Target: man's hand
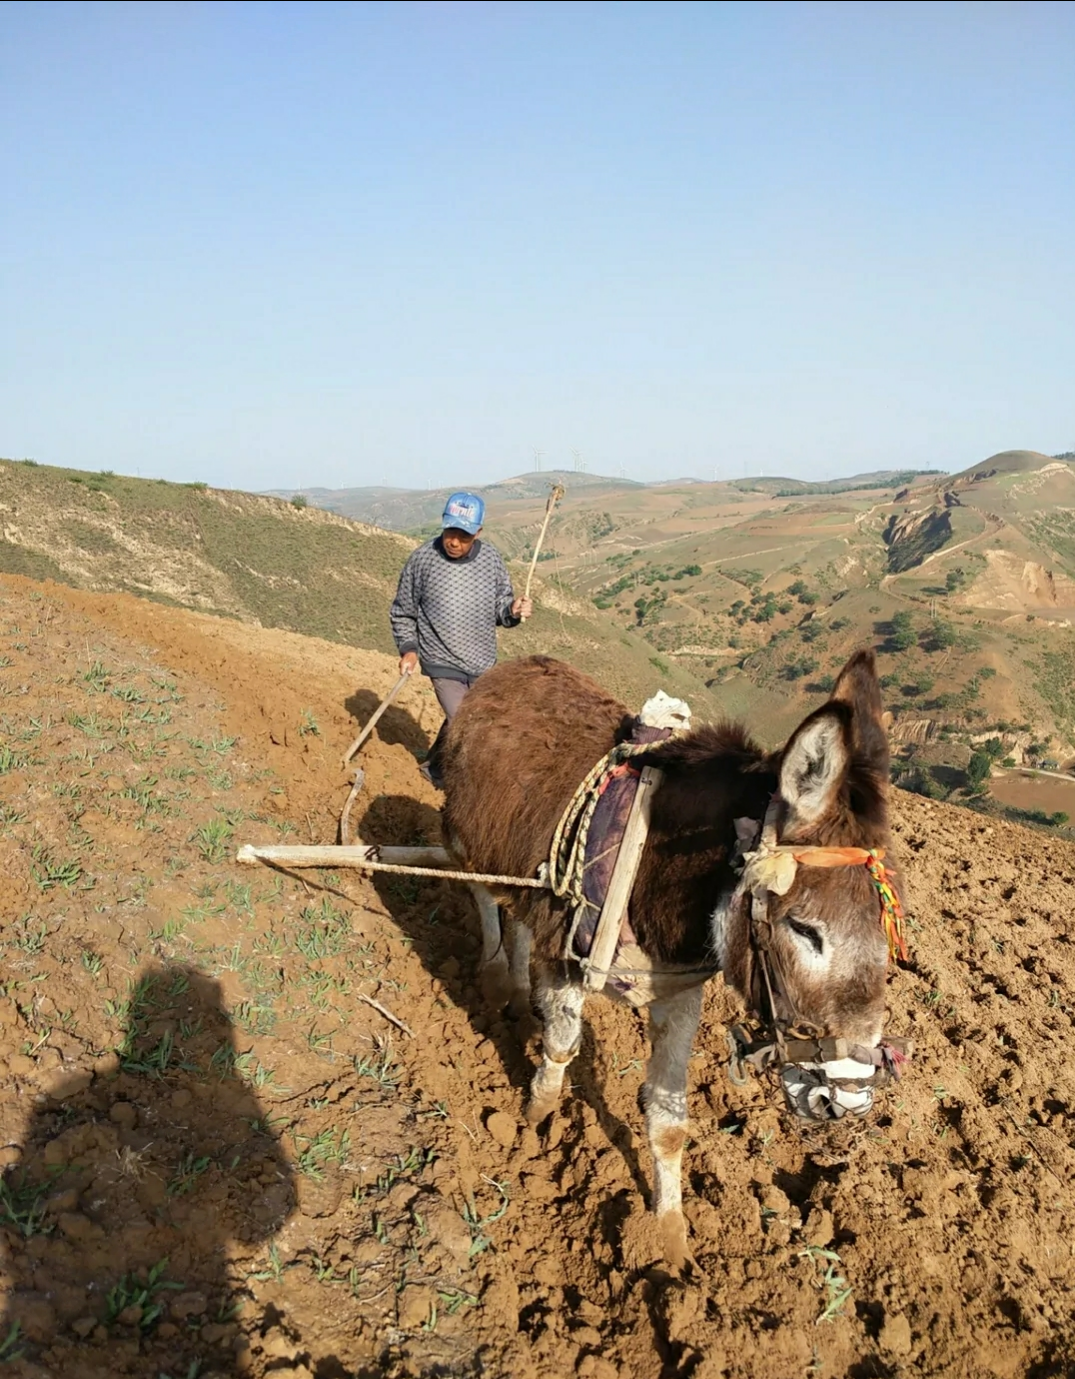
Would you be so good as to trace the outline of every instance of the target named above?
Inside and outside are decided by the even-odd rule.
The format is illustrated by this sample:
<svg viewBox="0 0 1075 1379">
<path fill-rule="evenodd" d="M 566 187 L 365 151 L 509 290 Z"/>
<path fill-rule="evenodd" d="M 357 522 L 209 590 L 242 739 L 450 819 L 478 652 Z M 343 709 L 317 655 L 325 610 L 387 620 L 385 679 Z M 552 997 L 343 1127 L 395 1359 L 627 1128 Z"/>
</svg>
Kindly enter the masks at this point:
<svg viewBox="0 0 1075 1379">
<path fill-rule="evenodd" d="M 419 662 L 418 653 L 412 650 L 405 653 L 401 656 L 399 663 L 399 672 L 400 676 L 412 674 L 417 670 Z"/>
<path fill-rule="evenodd" d="M 532 600 L 528 597 L 517 597 L 511 606 L 512 615 L 519 618 L 524 621 L 532 615 L 533 608 Z"/>
</svg>

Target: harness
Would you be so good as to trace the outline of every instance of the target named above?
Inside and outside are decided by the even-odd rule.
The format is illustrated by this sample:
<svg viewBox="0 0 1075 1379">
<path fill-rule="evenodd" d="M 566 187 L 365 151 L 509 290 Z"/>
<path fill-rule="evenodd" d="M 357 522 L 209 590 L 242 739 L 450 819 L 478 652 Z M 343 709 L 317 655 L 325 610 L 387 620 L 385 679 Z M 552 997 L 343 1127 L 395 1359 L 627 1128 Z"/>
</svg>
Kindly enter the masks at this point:
<svg viewBox="0 0 1075 1379">
<path fill-rule="evenodd" d="M 777 843 L 777 819 L 782 801 L 774 794 L 760 828 L 753 820 L 735 820 L 740 843 L 741 876 L 729 908 L 749 902 L 749 933 L 752 952 L 760 973 L 764 1004 L 762 1036 L 752 1041 L 741 1024 L 729 1031 L 729 1078 L 739 1086 L 747 1081 L 747 1064 L 760 1072 L 777 1067 L 790 1108 L 812 1119 L 837 1119 L 849 1111 L 860 1115 L 872 1105 L 874 1089 L 901 1075 L 901 1067 L 913 1051 L 912 1041 L 889 1037 L 871 1048 L 841 1039 L 814 1037 L 803 1031 L 808 1025 L 793 1007 L 772 942 L 773 930 L 769 914 L 770 895 L 785 895 L 793 884 L 798 866 L 829 867 L 864 865 L 877 891 L 881 907 L 881 921 L 891 960 L 907 958 L 903 907 L 883 863 L 884 850 L 853 847 L 818 847 Z M 791 1013 L 783 1019 L 776 1016 L 778 992 Z M 755 846 L 744 850 L 743 840 L 752 837 Z"/>
<path fill-rule="evenodd" d="M 760 1072 L 777 1070 L 789 1107 L 807 1119 L 828 1120 L 869 1110 L 876 1089 L 899 1076 L 914 1047 L 910 1040 L 890 1037 L 871 1047 L 815 1034 L 793 1005 L 774 945 L 769 897 L 787 894 L 800 867 L 865 866 L 876 891 L 890 960 L 907 959 L 903 909 L 879 848 L 825 847 L 777 843 L 777 825 L 782 802 L 778 794 L 772 796 L 762 821 L 736 818 L 738 882 L 728 906 L 731 912 L 746 903 L 750 946 L 760 977 L 760 1034 L 753 1040 L 742 1024 L 728 1032 L 730 1080 L 739 1085 L 746 1083 L 749 1066 Z M 570 900 L 574 908 L 561 957 L 582 969 L 584 985 L 594 991 L 606 987 L 636 1008 L 704 983 L 720 969 L 716 962 L 700 966 L 654 963 L 639 945 L 629 920 L 630 889 L 646 835 L 645 828 L 631 832 L 637 806 L 660 783 L 661 773 L 648 765 L 640 770 L 631 760 L 671 735 L 669 728 L 648 726 L 644 710 L 631 740 L 620 743 L 598 761 L 580 784 L 556 827 L 544 879 L 557 897 Z M 778 994 L 790 1013 L 777 1018 Z"/>
<path fill-rule="evenodd" d="M 631 760 L 682 730 L 690 714 L 686 706 L 659 693 L 643 707 L 629 740 L 619 743 L 598 761 L 580 784 L 554 832 L 547 871 L 548 883 L 556 896 L 569 900 L 574 907 L 562 954 L 563 960 L 580 966 L 585 988 L 595 991 L 605 989 L 637 1008 L 703 984 L 720 969 L 716 964 L 694 965 L 654 962 L 638 943 L 629 918 L 629 899 L 647 833 L 649 801 L 662 779 L 662 772 L 648 765 L 640 769 Z"/>
</svg>

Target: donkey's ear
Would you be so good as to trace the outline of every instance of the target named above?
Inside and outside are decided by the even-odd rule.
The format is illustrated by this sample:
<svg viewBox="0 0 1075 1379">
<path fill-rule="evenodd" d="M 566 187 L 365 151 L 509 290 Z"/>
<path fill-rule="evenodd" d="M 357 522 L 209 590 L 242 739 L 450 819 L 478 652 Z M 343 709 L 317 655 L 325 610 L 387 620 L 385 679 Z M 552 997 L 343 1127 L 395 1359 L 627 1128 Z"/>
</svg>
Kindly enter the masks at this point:
<svg viewBox="0 0 1075 1379">
<path fill-rule="evenodd" d="M 889 748 L 887 736 L 882 721 L 882 706 L 881 691 L 876 669 L 875 654 L 871 648 L 856 652 L 841 671 L 832 694 L 832 699 L 848 705 L 852 711 L 852 740 L 855 753 L 887 779 L 889 766 Z"/>
<path fill-rule="evenodd" d="M 843 705 L 830 704 L 819 710 L 804 721 L 789 740 L 781 762 L 779 792 L 789 811 L 786 829 L 793 831 L 815 825 L 835 804 L 845 778 L 850 758 L 848 738 L 850 713 Z"/>
</svg>

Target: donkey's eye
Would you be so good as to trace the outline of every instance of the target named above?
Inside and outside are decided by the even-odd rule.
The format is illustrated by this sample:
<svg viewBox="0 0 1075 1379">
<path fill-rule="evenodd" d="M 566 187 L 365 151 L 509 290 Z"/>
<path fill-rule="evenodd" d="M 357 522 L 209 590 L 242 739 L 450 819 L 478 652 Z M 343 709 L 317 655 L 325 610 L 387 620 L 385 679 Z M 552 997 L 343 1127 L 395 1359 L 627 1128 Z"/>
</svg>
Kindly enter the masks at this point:
<svg viewBox="0 0 1075 1379">
<path fill-rule="evenodd" d="M 788 916 L 786 921 L 791 930 L 799 936 L 807 940 L 811 944 L 818 955 L 822 954 L 824 945 L 820 932 L 815 927 Z"/>
</svg>

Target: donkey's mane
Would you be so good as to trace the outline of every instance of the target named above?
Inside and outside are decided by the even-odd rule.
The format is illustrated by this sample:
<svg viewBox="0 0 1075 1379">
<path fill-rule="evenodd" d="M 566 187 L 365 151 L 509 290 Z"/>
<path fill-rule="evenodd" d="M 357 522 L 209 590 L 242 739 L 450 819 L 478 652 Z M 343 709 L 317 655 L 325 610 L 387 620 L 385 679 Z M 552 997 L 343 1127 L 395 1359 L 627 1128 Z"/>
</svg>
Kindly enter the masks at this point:
<svg viewBox="0 0 1075 1379">
<path fill-rule="evenodd" d="M 883 846 L 888 840 L 888 816 L 886 790 L 888 782 L 887 752 L 879 762 L 874 741 L 860 742 L 852 739 L 847 773 L 837 806 L 816 824 L 811 840 L 821 845 Z M 768 752 L 758 744 L 744 724 L 733 720 L 700 725 L 685 735 L 657 745 L 640 760 L 666 771 L 670 780 L 711 767 L 715 773 L 734 772 L 736 776 L 769 776 L 778 779 L 783 752 Z M 828 709 L 846 715 L 848 734 L 852 737 L 851 712 L 845 705 L 828 705 Z"/>
<path fill-rule="evenodd" d="M 723 721 L 711 724 L 702 724 L 685 735 L 656 745 L 651 752 L 645 754 L 645 762 L 668 772 L 675 772 L 712 764 L 744 771 L 774 769 L 771 757 L 755 741 L 741 722 Z"/>
</svg>

